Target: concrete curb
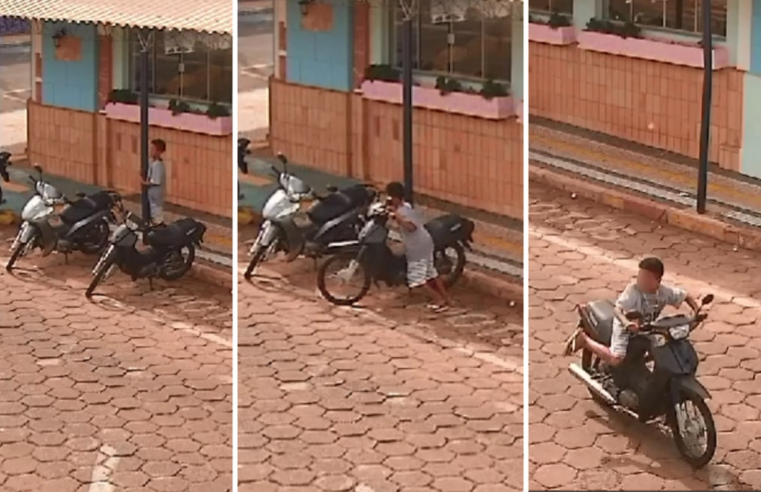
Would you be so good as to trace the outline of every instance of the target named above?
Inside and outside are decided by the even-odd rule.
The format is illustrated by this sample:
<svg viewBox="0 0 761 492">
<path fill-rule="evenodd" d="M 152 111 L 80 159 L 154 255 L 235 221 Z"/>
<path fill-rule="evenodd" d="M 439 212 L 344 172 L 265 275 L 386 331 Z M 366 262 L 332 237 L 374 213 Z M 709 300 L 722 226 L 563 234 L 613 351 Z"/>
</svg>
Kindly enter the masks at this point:
<svg viewBox="0 0 761 492">
<path fill-rule="evenodd" d="M 539 182 L 613 208 L 638 215 L 692 232 L 707 236 L 736 246 L 755 251 L 761 251 L 761 230 L 728 223 L 709 214 L 701 215 L 692 210 L 680 209 L 652 198 L 644 197 L 628 192 L 624 192 L 533 165 L 529 165 L 529 177 L 531 181 Z"/>
<path fill-rule="evenodd" d="M 188 273 L 191 277 L 202 282 L 206 283 L 232 291 L 233 279 L 233 275 L 231 269 L 217 267 L 198 261 Z"/>
</svg>

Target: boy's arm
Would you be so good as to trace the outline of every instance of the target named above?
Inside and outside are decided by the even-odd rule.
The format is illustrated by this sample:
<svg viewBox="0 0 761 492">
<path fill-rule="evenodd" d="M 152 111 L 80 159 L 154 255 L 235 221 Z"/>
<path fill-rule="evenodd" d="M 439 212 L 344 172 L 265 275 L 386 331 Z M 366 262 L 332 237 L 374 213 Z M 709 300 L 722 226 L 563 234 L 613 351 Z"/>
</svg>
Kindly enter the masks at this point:
<svg viewBox="0 0 761 492">
<path fill-rule="evenodd" d="M 639 326 L 637 322 L 626 319 L 626 313 L 635 309 L 636 307 L 636 290 L 633 284 L 631 284 L 623 291 L 616 301 L 614 309 L 614 314 L 623 325 L 629 330 L 635 332 L 638 330 Z"/>
<path fill-rule="evenodd" d="M 400 208 L 394 213 L 390 216 L 399 224 L 399 226 L 409 232 L 414 232 L 417 228 L 416 224 L 412 221 L 408 220 L 404 212 Z"/>
<path fill-rule="evenodd" d="M 686 302 L 694 312 L 698 310 L 699 306 L 697 300 L 686 291 L 682 289 L 668 286 L 664 286 L 667 290 L 668 304 L 678 309 L 680 308 L 682 304 Z"/>
</svg>

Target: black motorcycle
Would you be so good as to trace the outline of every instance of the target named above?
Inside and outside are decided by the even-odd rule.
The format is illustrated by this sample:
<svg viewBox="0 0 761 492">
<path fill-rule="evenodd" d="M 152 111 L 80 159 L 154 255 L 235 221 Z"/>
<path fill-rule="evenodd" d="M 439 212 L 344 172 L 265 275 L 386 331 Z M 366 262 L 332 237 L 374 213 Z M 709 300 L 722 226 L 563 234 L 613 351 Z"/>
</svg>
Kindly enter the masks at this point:
<svg viewBox="0 0 761 492">
<path fill-rule="evenodd" d="M 10 177 L 8 172 L 7 167 L 11 165 L 10 160 L 11 154 L 8 152 L 0 152 L 0 178 L 6 183 L 10 181 Z M 3 196 L 3 191 L 0 185 L 0 205 L 4 204 L 5 200 Z"/>
<path fill-rule="evenodd" d="M 238 140 L 238 164 L 239 170 L 244 174 L 249 174 L 248 163 L 246 159 L 250 153 L 249 146 L 251 142 L 246 138 L 240 137 Z M 238 182 L 238 189 L 239 199 L 243 199 L 244 197 L 240 192 L 240 182 Z"/>
<path fill-rule="evenodd" d="M 86 296 L 91 297 L 97 286 L 117 268 L 131 277 L 132 281 L 143 278 L 148 278 L 152 290 L 154 277 L 170 281 L 177 280 L 186 274 L 192 266 L 195 258 L 195 247 L 202 243 L 206 228 L 204 224 L 191 218 L 181 219 L 167 226 L 150 226 L 132 213 L 127 213 L 123 223 L 114 231 L 108 247 L 101 256 L 93 270 L 93 278 L 86 291 Z M 137 246 L 139 232 L 143 237 L 143 241 L 147 248 L 138 251 Z"/>
<path fill-rule="evenodd" d="M 694 316 L 679 315 L 665 316 L 651 323 L 644 323 L 630 341 L 625 359 L 618 367 L 609 367 L 587 350 L 582 350 L 581 365 L 571 364 L 569 371 L 587 386 L 594 399 L 644 422 L 663 416 L 672 433 L 679 452 L 692 467 L 699 468 L 710 462 L 716 450 L 717 436 L 714 420 L 705 400 L 711 398 L 709 393 L 696 377 L 699 359 L 689 339 L 690 333 L 707 319 L 707 314 L 702 312 L 702 308 L 714 300 L 710 293 L 701 300 L 701 308 Z M 578 306 L 579 326 L 589 336 L 600 343 L 610 346 L 614 320 L 617 316 L 613 303 L 605 299 Z M 642 313 L 631 312 L 620 322 L 642 321 Z"/>
<path fill-rule="evenodd" d="M 370 208 L 366 223 L 355 240 L 330 244 L 324 253 L 331 255 L 320 267 L 318 274 L 318 288 L 324 298 L 335 305 L 352 305 L 365 297 L 373 283 L 377 286 L 382 282 L 391 287 L 407 284 L 407 261 L 405 256 L 396 254 L 388 245 L 389 231 L 387 224 L 389 217 L 388 205 L 376 202 Z M 471 249 L 475 225 L 471 220 L 455 215 L 446 215 L 427 222 L 425 227 L 433 239 L 435 266 L 448 288 L 453 286 L 462 275 L 466 262 L 465 248 Z M 327 287 L 327 281 L 336 278 L 345 286 L 357 278 L 359 288 L 357 292 L 345 297 L 338 297 Z"/>
<path fill-rule="evenodd" d="M 78 193 L 76 200 L 71 201 L 53 186 L 44 181 L 41 166 L 35 166 L 38 177 L 28 176 L 33 184 L 34 194 L 25 205 L 21 214 L 22 223 L 11 247 L 11 256 L 6 266 L 7 271 L 11 271 L 18 259 L 36 247 L 40 248 L 44 257 L 56 251 L 67 255 L 77 250 L 89 255 L 101 252 L 108 242 L 110 231 L 110 224 L 117 222 L 113 210 L 121 204 L 121 198 L 118 193 L 108 190 L 89 195 Z M 58 206 L 63 206 L 59 214 L 55 211 Z"/>
<path fill-rule="evenodd" d="M 341 190 L 329 185 L 327 195 L 317 194 L 312 187 L 289 171 L 287 159 L 281 154 L 277 157 L 283 165 L 283 171 L 271 166 L 278 185 L 263 207 L 260 230 L 249 252 L 251 259 L 243 277 L 249 280 L 257 267 L 277 252 L 284 252 L 287 261 L 292 261 L 302 255 L 314 259 L 320 258 L 329 244 L 338 241 L 351 241 L 356 239 L 362 226 L 368 208 L 378 194 L 372 185 L 361 184 L 353 185 Z M 317 200 L 307 209 L 305 214 L 300 213 L 302 201 Z"/>
</svg>

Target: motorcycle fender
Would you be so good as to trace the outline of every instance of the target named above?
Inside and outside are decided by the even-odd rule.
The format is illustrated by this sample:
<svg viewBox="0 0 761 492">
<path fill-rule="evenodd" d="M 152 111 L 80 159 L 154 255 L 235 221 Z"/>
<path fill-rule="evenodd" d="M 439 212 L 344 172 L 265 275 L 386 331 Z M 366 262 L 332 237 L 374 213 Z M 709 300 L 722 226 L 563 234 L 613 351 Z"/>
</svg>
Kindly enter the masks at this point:
<svg viewBox="0 0 761 492">
<path fill-rule="evenodd" d="M 692 375 L 688 375 L 686 376 L 680 376 L 672 378 L 671 383 L 672 390 L 676 395 L 680 392 L 691 393 L 696 395 L 705 400 L 711 398 L 709 391 Z"/>
<path fill-rule="evenodd" d="M 286 258 L 286 262 L 292 262 L 301 255 L 305 246 L 305 241 L 301 232 L 291 218 L 272 221 L 280 229 L 283 234 L 285 242 L 285 248 L 287 253 Z"/>
<path fill-rule="evenodd" d="M 29 224 L 38 230 L 41 237 L 42 249 L 42 256 L 44 257 L 49 255 L 54 251 L 57 244 L 57 236 L 54 230 L 45 218 L 34 222 L 29 222 Z"/>
<path fill-rule="evenodd" d="M 78 233 L 97 222 L 109 217 L 112 212 L 109 210 L 102 210 L 74 224 L 68 231 L 64 237 L 69 240 L 75 236 Z"/>
</svg>

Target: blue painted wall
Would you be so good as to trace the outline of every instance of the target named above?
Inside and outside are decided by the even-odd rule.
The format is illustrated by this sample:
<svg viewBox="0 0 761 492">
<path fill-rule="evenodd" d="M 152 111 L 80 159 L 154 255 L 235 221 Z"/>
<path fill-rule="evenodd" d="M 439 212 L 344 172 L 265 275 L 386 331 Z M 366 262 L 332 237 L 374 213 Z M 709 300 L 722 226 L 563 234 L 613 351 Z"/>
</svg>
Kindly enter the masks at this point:
<svg viewBox="0 0 761 492">
<path fill-rule="evenodd" d="M 329 32 L 315 32 L 304 30 L 301 25 L 301 9 L 297 0 L 287 0 L 287 81 L 295 83 L 329 89 L 344 91 L 352 91 L 353 39 L 353 2 L 344 0 L 331 0 L 333 4 L 333 29 Z"/>
<path fill-rule="evenodd" d="M 761 0 L 752 0 L 751 31 L 750 73 L 761 74 Z"/>
<path fill-rule="evenodd" d="M 98 44 L 97 27 L 93 25 L 61 23 L 45 23 L 43 27 L 43 44 L 42 48 L 43 60 L 43 104 L 59 107 L 93 112 L 97 111 L 98 59 Z M 53 37 L 61 28 L 65 29 L 67 34 L 81 38 L 82 44 L 82 55 L 80 61 L 63 61 L 55 59 L 55 47 Z"/>
</svg>

